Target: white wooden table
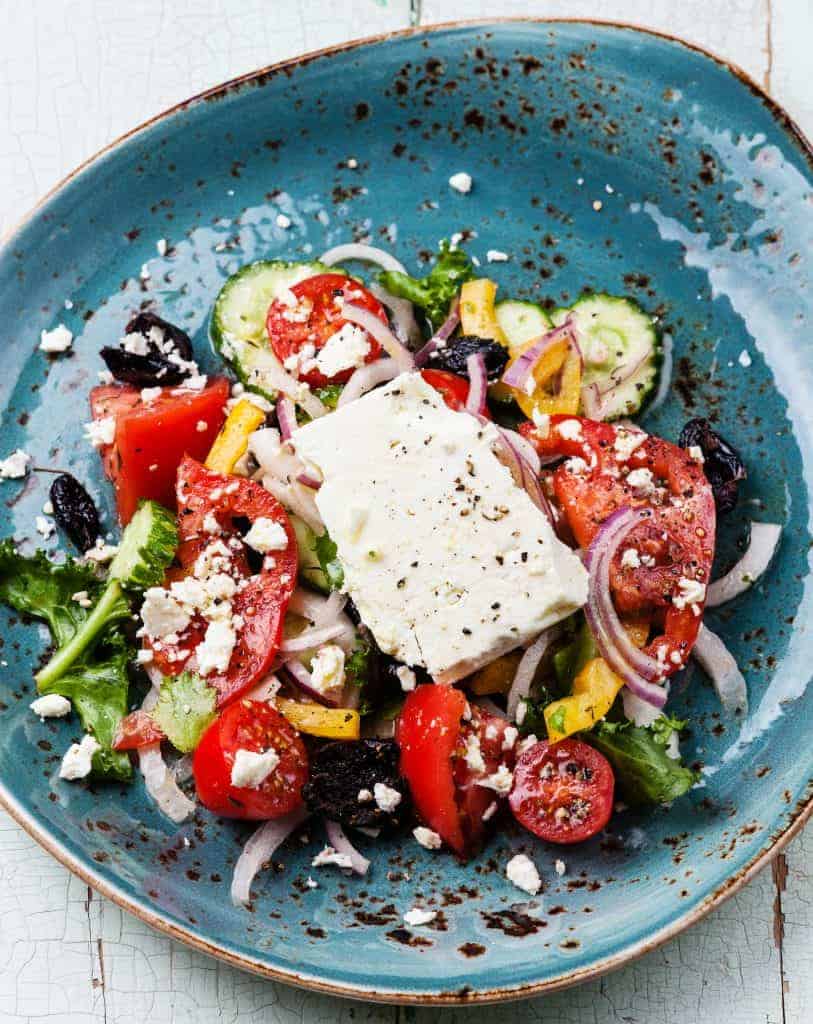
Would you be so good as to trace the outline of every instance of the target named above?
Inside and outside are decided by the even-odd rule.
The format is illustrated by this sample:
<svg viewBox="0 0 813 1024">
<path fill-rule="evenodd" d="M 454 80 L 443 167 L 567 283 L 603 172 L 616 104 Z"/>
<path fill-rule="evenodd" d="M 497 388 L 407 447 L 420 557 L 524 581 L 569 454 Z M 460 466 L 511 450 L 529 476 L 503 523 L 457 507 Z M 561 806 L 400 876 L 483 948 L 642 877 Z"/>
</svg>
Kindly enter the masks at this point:
<svg viewBox="0 0 813 1024">
<path fill-rule="evenodd" d="M 813 826 L 748 887 L 690 931 L 626 969 L 575 990 L 517 1005 L 454 1011 L 395 1009 L 334 1000 L 256 979 L 189 950 L 150 929 L 88 889 L 42 851 L 0 811 L 0 1024 L 185 1024 L 344 1021 L 485 1022 L 544 1021 L 549 1024 L 802 1024 L 813 1016 Z M 813 85 L 810 81 L 813 2 L 801 0 L 465 0 L 233 0 L 0 0 L 0 235 L 59 178 L 114 137 L 188 95 L 264 64 L 343 40 L 416 24 L 495 15 L 594 17 L 632 22 L 680 35 L 738 63 L 766 86 L 813 138 Z"/>
</svg>

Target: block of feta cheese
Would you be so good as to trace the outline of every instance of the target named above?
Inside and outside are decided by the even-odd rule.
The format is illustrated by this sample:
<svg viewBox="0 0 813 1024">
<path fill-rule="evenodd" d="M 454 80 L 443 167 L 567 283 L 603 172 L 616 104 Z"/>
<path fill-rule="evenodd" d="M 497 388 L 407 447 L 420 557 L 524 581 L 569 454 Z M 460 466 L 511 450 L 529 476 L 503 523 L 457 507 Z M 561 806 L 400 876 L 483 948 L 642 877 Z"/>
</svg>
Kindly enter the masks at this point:
<svg viewBox="0 0 813 1024">
<path fill-rule="evenodd" d="M 318 466 L 324 480 L 315 500 L 344 568 L 344 586 L 382 650 L 406 664 L 425 667 L 436 681 L 452 683 L 507 651 L 524 644 L 583 605 L 587 595 L 587 575 L 577 556 L 556 537 L 548 520 L 495 455 L 499 443 L 496 428 L 465 413 L 449 410 L 441 397 L 418 373 L 406 373 L 379 389 L 297 430 L 292 437 L 299 455 Z"/>
</svg>

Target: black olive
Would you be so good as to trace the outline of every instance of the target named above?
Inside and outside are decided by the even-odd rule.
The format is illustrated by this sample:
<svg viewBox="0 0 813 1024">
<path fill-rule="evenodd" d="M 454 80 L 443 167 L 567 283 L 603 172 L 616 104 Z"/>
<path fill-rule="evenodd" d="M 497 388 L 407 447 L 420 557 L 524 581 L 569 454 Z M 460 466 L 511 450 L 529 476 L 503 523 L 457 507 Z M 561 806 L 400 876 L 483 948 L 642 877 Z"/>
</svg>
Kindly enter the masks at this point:
<svg viewBox="0 0 813 1024">
<path fill-rule="evenodd" d="M 53 506 L 55 520 L 83 553 L 93 547 L 100 534 L 99 516 L 93 500 L 81 483 L 73 476 L 66 473 L 55 477 L 50 489 L 50 499 Z"/>
<path fill-rule="evenodd" d="M 149 311 L 137 313 L 126 325 L 126 333 L 139 333 L 149 340 L 149 335 L 152 328 L 159 328 L 163 333 L 163 338 L 171 340 L 178 355 L 183 359 L 189 361 L 193 360 L 193 350 L 191 341 L 188 334 L 180 328 Z"/>
<path fill-rule="evenodd" d="M 410 815 L 410 802 L 408 788 L 398 773 L 399 749 L 393 740 L 364 739 L 359 741 L 341 741 L 325 744 L 311 756 L 309 781 L 302 787 L 302 795 L 310 811 L 323 814 L 345 826 L 393 829 L 407 821 Z M 390 811 L 381 810 L 374 798 L 375 783 L 381 783 L 399 792 L 402 800 Z M 359 791 L 367 790 L 373 799 L 359 801 Z"/>
<path fill-rule="evenodd" d="M 685 449 L 694 446 L 700 447 L 704 457 L 704 471 L 713 491 L 718 514 L 723 515 L 732 510 L 737 502 L 739 482 L 745 479 L 747 474 L 743 460 L 733 446 L 714 430 L 705 418 L 695 418 L 686 423 L 681 432 L 678 444 Z"/>
<path fill-rule="evenodd" d="M 161 355 L 150 353 L 143 355 L 129 352 L 122 348 L 105 347 L 100 350 L 101 357 L 116 380 L 141 387 L 178 385 L 188 374 L 185 370 Z"/>
<path fill-rule="evenodd" d="M 467 357 L 480 352 L 484 358 L 488 380 L 493 382 L 500 377 L 509 359 L 509 352 L 502 344 L 490 339 L 484 339 L 474 336 L 461 336 L 449 340 L 445 347 L 437 349 L 430 354 L 427 365 L 432 368 L 445 370 L 467 378 Z"/>
</svg>

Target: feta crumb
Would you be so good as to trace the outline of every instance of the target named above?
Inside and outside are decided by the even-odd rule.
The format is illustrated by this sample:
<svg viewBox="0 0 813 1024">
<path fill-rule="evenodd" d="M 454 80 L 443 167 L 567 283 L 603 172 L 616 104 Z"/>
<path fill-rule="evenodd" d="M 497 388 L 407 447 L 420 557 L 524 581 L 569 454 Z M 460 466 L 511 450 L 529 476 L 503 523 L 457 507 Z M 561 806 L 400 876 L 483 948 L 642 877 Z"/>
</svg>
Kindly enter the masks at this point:
<svg viewBox="0 0 813 1024">
<path fill-rule="evenodd" d="M 471 191 L 473 183 L 472 177 L 466 172 L 458 172 L 449 177 L 449 185 L 456 191 L 462 194 L 466 194 Z"/>
<path fill-rule="evenodd" d="M 350 169 L 356 169 L 358 166 L 358 161 L 352 157 L 347 159 L 346 166 Z"/>
<path fill-rule="evenodd" d="M 504 764 L 500 764 L 496 772 L 483 779 L 478 779 L 477 784 L 483 787 L 491 789 L 501 795 L 506 795 L 510 792 L 513 781 L 513 773 Z"/>
<path fill-rule="evenodd" d="M 149 351 L 149 343 L 147 337 L 139 332 L 131 332 L 122 337 L 122 344 L 125 351 L 132 354 L 139 355 L 147 355 Z"/>
<path fill-rule="evenodd" d="M 199 420 L 196 424 L 196 431 L 200 433 L 204 432 L 208 429 L 208 425 L 207 421 L 203 420 Z"/>
<path fill-rule="evenodd" d="M 203 640 L 197 647 L 198 673 L 204 677 L 214 671 L 223 673 L 228 668 L 236 641 L 235 622 L 224 619 L 210 622 Z"/>
<path fill-rule="evenodd" d="M 282 229 L 287 229 L 291 227 L 292 222 L 289 217 L 282 213 L 278 213 L 275 219 L 276 226 Z"/>
<path fill-rule="evenodd" d="M 150 279 L 151 273 L 148 264 L 144 263 L 141 267 L 139 277 L 144 281 Z"/>
<path fill-rule="evenodd" d="M 565 862 L 558 858 L 555 862 L 555 870 L 556 874 L 560 877 L 564 875 L 566 871 L 566 867 Z"/>
<path fill-rule="evenodd" d="M 517 725 L 521 727 L 526 716 L 527 710 L 527 702 L 524 698 L 518 701 L 515 719 Z"/>
<path fill-rule="evenodd" d="M 641 562 L 638 551 L 633 548 L 628 548 L 623 552 L 620 563 L 622 568 L 629 568 L 636 569 L 641 566 Z"/>
<path fill-rule="evenodd" d="M 682 611 L 687 605 L 693 605 L 692 609 L 697 615 L 699 612 L 699 605 L 705 600 L 706 594 L 706 586 L 698 580 L 681 577 L 678 582 L 679 593 L 673 595 L 672 600 L 673 605 Z"/>
<path fill-rule="evenodd" d="M 112 372 L 108 370 L 104 370 L 99 372 L 98 370 L 97 377 L 101 385 L 108 386 L 113 384 L 114 378 Z"/>
<path fill-rule="evenodd" d="M 55 693 L 50 693 L 42 696 L 34 700 L 30 705 L 31 710 L 42 719 L 46 718 L 65 717 L 71 710 L 71 702 L 63 696 Z"/>
<path fill-rule="evenodd" d="M 438 912 L 417 908 L 412 908 L 402 916 L 405 924 L 412 927 L 418 927 L 431 923 L 436 917 Z"/>
<path fill-rule="evenodd" d="M 311 662 L 311 683 L 314 689 L 323 694 L 341 688 L 344 684 L 345 653 L 337 644 L 325 644 L 318 649 Z"/>
<path fill-rule="evenodd" d="M 508 261 L 509 257 L 508 254 L 499 250 L 491 249 L 487 251 L 486 259 L 488 263 L 503 262 Z"/>
<path fill-rule="evenodd" d="M 370 350 L 370 345 L 367 333 L 364 329 L 347 321 L 340 329 L 330 336 L 325 344 L 319 351 L 314 361 L 316 369 L 326 377 L 333 377 L 346 370 L 360 367 L 364 364 Z"/>
<path fill-rule="evenodd" d="M 55 525 L 43 516 L 37 515 L 35 518 L 35 526 L 37 531 L 43 538 L 48 539 L 55 531 Z"/>
<path fill-rule="evenodd" d="M 701 464 L 704 464 L 705 460 L 702 450 L 700 446 L 695 445 L 688 447 L 688 454 L 692 460 Z"/>
<path fill-rule="evenodd" d="M 548 437 L 550 430 L 550 414 L 540 412 L 536 407 L 532 412 L 532 420 L 537 431 L 541 437 Z"/>
<path fill-rule="evenodd" d="M 318 883 L 312 878 L 309 875 L 305 883 L 308 889 L 314 889 L 318 888 Z"/>
<path fill-rule="evenodd" d="M 42 510 L 43 514 L 50 516 L 54 514 L 54 507 L 52 501 L 49 499 L 43 503 Z"/>
<path fill-rule="evenodd" d="M 518 736 L 518 731 L 516 727 L 512 726 L 508 726 L 505 730 L 503 736 L 502 750 L 507 751 L 513 749 Z"/>
<path fill-rule="evenodd" d="M 92 602 L 89 597 L 87 590 L 80 590 L 72 595 L 71 600 L 77 603 L 81 608 L 89 608 L 92 606 Z"/>
<path fill-rule="evenodd" d="M 738 356 L 738 362 L 741 367 L 746 368 L 750 367 L 752 364 L 752 359 L 750 355 L 744 348 Z"/>
<path fill-rule="evenodd" d="M 484 774 L 487 769 L 482 754 L 478 735 L 472 733 L 466 737 L 465 746 L 466 744 L 465 758 L 466 764 L 473 773 L 478 774 Z"/>
<path fill-rule="evenodd" d="M 620 428 L 617 431 L 614 446 L 617 461 L 626 461 L 631 455 L 643 442 L 647 436 L 644 432 L 635 430 L 633 431 Z"/>
<path fill-rule="evenodd" d="M 208 534 L 213 535 L 222 533 L 222 528 L 217 518 L 213 512 L 206 512 L 202 525 L 203 531 Z"/>
<path fill-rule="evenodd" d="M 32 457 L 21 449 L 17 449 L 5 459 L 0 461 L 0 479 L 17 479 L 25 477 L 28 472 Z"/>
<path fill-rule="evenodd" d="M 159 386 L 155 387 L 149 388 L 142 388 L 140 392 L 140 397 L 143 402 L 149 405 L 153 403 L 161 396 L 163 389 Z"/>
<path fill-rule="evenodd" d="M 165 238 L 161 238 L 156 241 L 156 249 L 158 253 L 162 257 L 166 255 L 168 248 L 168 244 Z"/>
<path fill-rule="evenodd" d="M 60 353 L 66 351 L 71 347 L 73 339 L 73 335 L 71 331 L 62 324 L 58 324 L 52 331 L 41 330 L 39 349 L 47 353 Z"/>
<path fill-rule="evenodd" d="M 70 298 L 64 299 L 64 307 L 66 310 L 70 310 L 74 308 L 74 303 Z"/>
<path fill-rule="evenodd" d="M 483 813 L 482 817 L 482 821 L 485 822 L 489 821 L 494 815 L 497 811 L 498 805 L 496 801 L 492 801 Z"/>
<path fill-rule="evenodd" d="M 589 471 L 589 467 L 587 463 L 583 458 L 576 456 L 567 460 L 564 464 L 566 470 L 573 475 L 584 475 Z"/>
<path fill-rule="evenodd" d="M 592 207 L 595 212 L 600 212 L 603 207 L 602 201 L 597 199 L 592 202 Z"/>
<path fill-rule="evenodd" d="M 413 835 L 417 842 L 425 848 L 429 850 L 435 850 L 440 848 L 442 844 L 441 836 L 436 832 L 424 826 L 417 826 L 413 831 Z"/>
<path fill-rule="evenodd" d="M 362 803 L 367 803 L 373 801 L 373 794 L 368 788 L 364 788 L 359 791 L 357 797 L 357 802 Z"/>
<path fill-rule="evenodd" d="M 83 778 L 90 774 L 92 767 L 92 758 L 94 753 L 101 749 L 100 745 L 95 738 L 89 735 L 85 735 L 79 744 L 74 743 L 68 749 L 63 758 L 59 773 L 59 778 L 70 781 Z"/>
<path fill-rule="evenodd" d="M 376 803 L 379 808 L 386 813 L 393 811 L 402 801 L 402 794 L 397 790 L 383 783 L 375 783 L 374 788 L 374 798 Z"/>
<path fill-rule="evenodd" d="M 288 536 L 283 526 L 274 520 L 266 517 L 258 517 L 243 538 L 245 544 L 261 554 L 265 554 L 271 551 L 285 550 L 288 545 Z"/>
<path fill-rule="evenodd" d="M 162 587 L 151 587 L 146 590 L 140 612 L 144 633 L 152 639 L 164 639 L 166 636 L 183 632 L 191 620 L 190 612 L 170 593 Z"/>
<path fill-rule="evenodd" d="M 413 670 L 406 666 L 399 666 L 396 671 L 396 675 L 400 683 L 402 691 L 409 692 L 415 689 L 417 683 L 417 679 Z"/>
<path fill-rule="evenodd" d="M 84 437 L 96 448 L 100 448 L 104 446 L 112 444 L 115 438 L 116 422 L 114 417 L 110 416 L 95 420 L 84 425 Z"/>
<path fill-rule="evenodd" d="M 531 895 L 537 895 L 541 888 L 541 880 L 537 869 L 533 861 L 526 854 L 517 854 L 509 860 L 506 866 L 506 877 L 516 886 Z"/>
<path fill-rule="evenodd" d="M 560 436 L 566 440 L 579 441 L 583 441 L 583 437 L 580 420 L 572 419 L 562 421 L 558 424 L 557 429 Z"/>
<path fill-rule="evenodd" d="M 273 748 L 258 752 L 241 748 L 236 751 L 231 771 L 231 784 L 235 787 L 257 789 L 277 767 L 280 760 L 279 756 Z"/>
<path fill-rule="evenodd" d="M 347 854 L 337 852 L 333 847 L 328 845 L 313 858 L 312 863 L 312 867 L 318 867 L 334 865 L 344 869 L 352 869 L 352 862 L 351 857 Z"/>
<path fill-rule="evenodd" d="M 632 470 L 628 475 L 626 479 L 627 484 L 632 488 L 636 497 L 642 498 L 651 495 L 655 489 L 655 484 L 652 472 L 647 467 Z"/>
<path fill-rule="evenodd" d="M 94 547 L 84 553 L 84 559 L 87 561 L 92 561 L 98 564 L 103 564 L 112 560 L 115 556 L 118 550 L 117 545 L 110 545 L 104 542 L 103 538 L 98 538 Z"/>
<path fill-rule="evenodd" d="M 137 651 L 136 656 L 136 662 L 141 665 L 145 665 L 151 663 L 154 657 L 152 649 L 146 648 L 142 648 Z"/>
<path fill-rule="evenodd" d="M 197 373 L 185 378 L 179 388 L 174 390 L 185 390 L 202 391 L 206 386 L 208 377 L 206 375 Z"/>
</svg>

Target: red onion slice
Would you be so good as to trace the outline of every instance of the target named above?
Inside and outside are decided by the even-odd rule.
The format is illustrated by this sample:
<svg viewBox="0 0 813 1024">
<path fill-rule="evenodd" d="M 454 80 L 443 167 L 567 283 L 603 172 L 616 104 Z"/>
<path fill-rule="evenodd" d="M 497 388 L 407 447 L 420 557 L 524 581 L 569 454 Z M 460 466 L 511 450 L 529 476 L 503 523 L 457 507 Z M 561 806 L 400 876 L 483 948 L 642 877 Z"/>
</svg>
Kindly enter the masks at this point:
<svg viewBox="0 0 813 1024">
<path fill-rule="evenodd" d="M 308 413 L 311 418 L 317 418 L 328 413 L 328 409 L 308 387 L 300 382 L 287 372 L 270 347 L 263 347 L 258 353 L 257 359 L 259 363 L 258 370 L 266 384 L 275 390 L 289 396 Z"/>
<path fill-rule="evenodd" d="M 764 573 L 771 561 L 778 547 L 783 529 L 778 524 L 753 522 L 748 547 L 744 555 L 729 572 L 709 585 L 707 593 L 706 607 L 716 607 L 731 600 L 751 587 Z"/>
<path fill-rule="evenodd" d="M 303 808 L 299 808 L 283 817 L 266 822 L 249 837 L 236 863 L 231 884 L 231 900 L 235 906 L 246 906 L 250 900 L 250 887 L 257 873 L 283 843 L 308 817 L 308 812 Z"/>
<path fill-rule="evenodd" d="M 543 631 L 540 635 L 525 651 L 518 665 L 516 673 L 507 697 L 506 714 L 511 721 L 516 721 L 519 702 L 528 698 L 536 671 L 545 653 L 559 631 L 558 626 L 553 626 Z"/>
<path fill-rule="evenodd" d="M 368 310 L 345 302 L 342 308 L 342 318 L 365 329 L 370 336 L 374 338 L 395 361 L 402 371 L 407 371 L 414 368 L 414 358 L 408 350 L 395 336 L 386 324 Z"/>
<path fill-rule="evenodd" d="M 278 499 L 284 507 L 304 520 L 315 533 L 322 534 L 325 528 L 314 499 L 312 490 L 304 488 L 297 483 L 287 483 L 270 474 L 266 473 L 261 478 L 263 486 Z"/>
<path fill-rule="evenodd" d="M 519 390 L 526 390 L 526 386 L 533 373 L 536 366 L 540 359 L 551 346 L 564 339 L 577 348 L 572 322 L 569 317 L 560 325 L 543 334 L 535 341 L 516 359 L 509 366 L 503 374 L 502 379 L 503 383 Z"/>
<path fill-rule="evenodd" d="M 334 622 L 342 612 L 347 601 L 347 596 L 338 591 L 333 591 L 329 597 L 298 587 L 294 592 L 289 603 L 289 611 L 309 619 L 314 626 L 319 626 Z"/>
<path fill-rule="evenodd" d="M 653 400 L 647 407 L 647 412 L 653 412 L 663 404 L 669 394 L 671 382 L 673 361 L 673 342 L 670 334 L 664 334 L 662 338 L 662 362 L 660 370 L 660 377 L 657 391 Z"/>
<path fill-rule="evenodd" d="M 350 859 L 353 872 L 362 875 L 366 874 L 370 863 L 353 845 L 347 837 L 339 823 L 325 819 L 325 825 L 328 839 L 333 848 L 339 853 L 347 855 Z"/>
<path fill-rule="evenodd" d="M 746 682 L 733 657 L 719 636 L 718 636 L 702 624 L 695 645 L 692 651 L 693 656 L 710 678 L 723 707 L 730 714 L 747 713 L 748 701 Z"/>
<path fill-rule="evenodd" d="M 399 339 L 411 349 L 417 348 L 422 343 L 422 334 L 415 318 L 413 305 L 409 300 L 393 295 L 376 282 L 372 282 L 368 285 L 368 289 L 389 311 L 394 332 Z"/>
<path fill-rule="evenodd" d="M 415 365 L 420 367 L 425 365 L 434 351 L 445 346 L 448 340 L 454 332 L 460 322 L 459 309 L 459 297 L 455 297 L 451 305 L 446 320 L 420 350 L 415 354 Z"/>
<path fill-rule="evenodd" d="M 184 754 L 175 761 L 171 770 L 177 783 L 181 784 L 191 779 L 193 775 L 193 759 L 191 754 Z"/>
<path fill-rule="evenodd" d="M 525 459 L 524 452 L 517 443 L 517 439 L 524 441 L 519 435 L 512 431 L 497 426 L 498 437 L 500 442 L 500 451 L 495 453 L 508 468 L 517 486 L 525 490 L 533 502 L 545 513 L 552 525 L 556 528 L 556 521 L 553 510 L 544 492 L 537 473 Z"/>
<path fill-rule="evenodd" d="M 632 644 L 615 610 L 610 589 L 610 566 L 615 554 L 626 538 L 648 514 L 625 507 L 618 510 L 603 523 L 585 555 L 585 565 L 589 572 L 588 597 L 585 613 L 599 649 L 611 668 L 620 675 L 633 693 L 657 707 L 663 707 L 667 697 L 667 688 L 659 683 L 665 675 L 662 665 Z"/>
<path fill-rule="evenodd" d="M 279 398 L 276 407 L 277 417 L 280 429 L 280 435 L 283 440 L 288 440 L 297 428 L 297 423 L 294 403 L 286 395 L 282 394 Z"/>
<path fill-rule="evenodd" d="M 287 653 L 301 652 L 321 645 L 335 639 L 348 631 L 346 622 L 339 620 L 329 625 L 305 630 L 296 636 L 283 640 L 280 646 L 280 650 Z"/>
<path fill-rule="evenodd" d="M 244 694 L 246 699 L 264 702 L 271 700 L 278 693 L 281 683 L 274 673 L 270 673 L 262 679 Z"/>
<path fill-rule="evenodd" d="M 338 701 L 323 694 L 313 686 L 311 673 L 296 659 L 292 659 L 284 663 L 285 669 L 300 691 L 316 703 L 326 707 L 335 708 L 339 706 Z"/>
<path fill-rule="evenodd" d="M 483 353 L 472 353 L 467 358 L 466 364 L 469 381 L 469 389 L 465 406 L 466 410 L 473 415 L 481 415 L 485 412 L 488 382 L 485 361 Z"/>
<path fill-rule="evenodd" d="M 306 470 L 298 474 L 296 478 L 299 483 L 313 490 L 318 490 L 322 485 L 322 480 Z"/>
<path fill-rule="evenodd" d="M 359 398 L 379 384 L 387 382 L 395 378 L 401 371 L 396 361 L 390 358 L 379 360 L 356 369 L 342 390 L 336 407 L 342 407 Z"/>
<path fill-rule="evenodd" d="M 161 753 L 160 742 L 138 747 L 137 752 L 140 770 L 144 778 L 146 791 L 162 812 L 174 822 L 179 823 L 185 820 L 194 812 L 195 803 L 187 797 L 179 787 L 173 772 L 167 766 Z"/>
<path fill-rule="evenodd" d="M 384 270 L 407 274 L 406 268 L 396 257 L 382 249 L 361 243 L 346 243 L 329 248 L 320 258 L 319 262 L 329 266 L 351 260 L 355 260 L 377 264 Z"/>
</svg>

